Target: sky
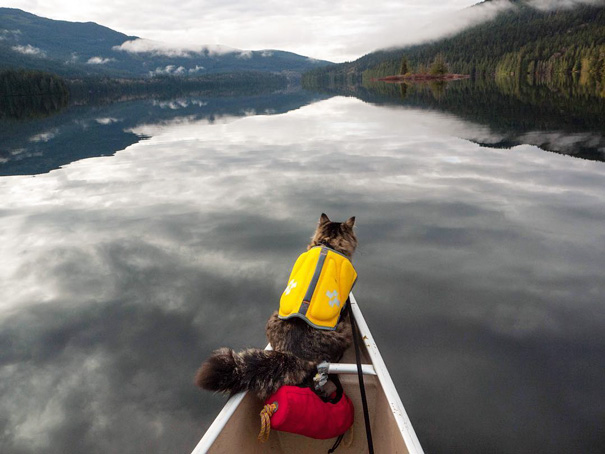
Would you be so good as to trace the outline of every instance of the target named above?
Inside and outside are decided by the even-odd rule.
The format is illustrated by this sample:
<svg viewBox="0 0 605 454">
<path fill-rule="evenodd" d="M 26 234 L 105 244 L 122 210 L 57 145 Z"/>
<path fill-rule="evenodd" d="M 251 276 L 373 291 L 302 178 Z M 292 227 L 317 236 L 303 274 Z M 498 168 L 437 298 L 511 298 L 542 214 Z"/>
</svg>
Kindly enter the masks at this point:
<svg viewBox="0 0 605 454">
<path fill-rule="evenodd" d="M 495 0 L 481 8 L 467 8 L 480 0 L 450 0 L 435 2 L 419 0 L 385 0 L 378 5 L 367 0 L 328 1 L 322 0 L 266 0 L 261 2 L 236 0 L 183 0 L 176 5 L 160 0 L 135 0 L 127 2 L 115 0 L 55 0 L 51 2 L 38 0 L 4 0 L 0 6 L 18 8 L 40 16 L 61 20 L 84 22 L 92 21 L 129 35 L 169 43 L 178 48 L 203 45 L 222 45 L 245 50 L 277 49 L 291 51 L 314 58 L 340 62 L 353 60 L 376 49 L 415 43 L 453 33 L 475 23 L 491 18 L 501 9 L 511 7 L 507 0 Z M 554 4 L 572 6 L 579 3 L 595 3 L 603 0 L 531 0 L 540 8 L 546 8 Z"/>
<path fill-rule="evenodd" d="M 1 6 L 18 8 L 40 16 L 61 20 L 84 22 L 92 21 L 129 35 L 170 43 L 175 46 L 212 45 L 219 44 L 245 50 L 277 49 L 290 51 L 315 58 L 338 62 L 353 60 L 376 49 L 425 39 L 436 32 L 436 28 L 445 31 L 457 28 L 465 23 L 459 12 L 479 0 L 453 0 L 434 2 L 415 0 L 386 0 L 379 6 L 366 0 L 329 1 L 321 0 L 269 0 L 260 2 L 236 0 L 183 0 L 176 5 L 160 0 L 135 0 L 128 2 L 113 0 L 55 0 L 51 2 L 35 0 L 4 0 Z M 452 15 L 458 17 L 452 24 Z"/>
</svg>

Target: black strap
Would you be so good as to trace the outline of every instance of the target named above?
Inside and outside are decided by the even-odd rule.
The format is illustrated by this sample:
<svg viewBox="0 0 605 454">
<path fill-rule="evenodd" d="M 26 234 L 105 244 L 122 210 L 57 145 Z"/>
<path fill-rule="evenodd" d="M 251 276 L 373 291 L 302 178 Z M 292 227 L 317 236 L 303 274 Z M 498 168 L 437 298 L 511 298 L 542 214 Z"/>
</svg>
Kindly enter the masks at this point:
<svg viewBox="0 0 605 454">
<path fill-rule="evenodd" d="M 337 439 L 331 449 L 329 449 L 328 454 L 331 454 L 337 449 L 341 442 L 344 437 L 344 434 L 341 434 Z"/>
<path fill-rule="evenodd" d="M 359 331 L 353 314 L 353 310 L 351 308 L 349 311 L 356 358 L 357 367 L 360 390 L 363 408 L 365 425 L 369 452 L 369 454 L 374 454 L 373 444 L 370 425 L 369 414 L 362 369 L 358 335 L 359 337 Z M 348 301 L 349 305 L 350 301 Z"/>
</svg>

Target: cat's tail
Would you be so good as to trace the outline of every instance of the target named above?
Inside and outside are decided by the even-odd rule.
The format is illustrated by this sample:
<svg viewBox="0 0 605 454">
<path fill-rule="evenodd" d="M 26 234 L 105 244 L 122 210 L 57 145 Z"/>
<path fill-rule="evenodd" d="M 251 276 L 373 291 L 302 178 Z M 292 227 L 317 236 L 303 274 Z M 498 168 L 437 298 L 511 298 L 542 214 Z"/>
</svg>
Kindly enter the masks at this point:
<svg viewBox="0 0 605 454">
<path fill-rule="evenodd" d="M 252 349 L 244 350 L 238 353 L 228 348 L 222 348 L 213 352 L 211 356 L 205 361 L 197 372 L 195 379 L 195 384 L 203 389 L 217 392 L 233 394 L 242 391 L 253 391 L 262 401 L 275 392 L 283 385 L 299 385 L 309 381 L 316 371 L 317 363 L 301 359 L 289 353 L 268 350 Z"/>
</svg>

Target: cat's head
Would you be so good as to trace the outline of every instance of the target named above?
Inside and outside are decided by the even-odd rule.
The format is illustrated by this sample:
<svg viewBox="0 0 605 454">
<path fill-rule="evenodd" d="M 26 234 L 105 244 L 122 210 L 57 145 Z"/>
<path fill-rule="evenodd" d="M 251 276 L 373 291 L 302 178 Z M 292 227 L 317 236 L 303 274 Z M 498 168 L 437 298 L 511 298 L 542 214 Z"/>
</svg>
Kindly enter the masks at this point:
<svg viewBox="0 0 605 454">
<path fill-rule="evenodd" d="M 354 232 L 353 228 L 355 221 L 355 217 L 350 218 L 344 222 L 332 222 L 325 213 L 322 213 L 316 230 L 312 237 L 307 249 L 317 246 L 324 245 L 351 258 L 358 244 L 357 238 Z"/>
</svg>

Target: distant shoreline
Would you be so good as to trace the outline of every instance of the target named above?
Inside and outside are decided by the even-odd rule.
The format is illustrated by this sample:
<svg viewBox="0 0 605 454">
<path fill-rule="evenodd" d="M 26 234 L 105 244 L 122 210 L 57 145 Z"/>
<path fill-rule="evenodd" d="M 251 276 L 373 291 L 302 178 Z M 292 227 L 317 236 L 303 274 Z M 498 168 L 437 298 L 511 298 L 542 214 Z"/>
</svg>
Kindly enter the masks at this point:
<svg viewBox="0 0 605 454">
<path fill-rule="evenodd" d="M 455 74 L 451 73 L 445 74 L 435 75 L 420 73 L 416 74 L 394 75 L 378 78 L 373 78 L 372 81 L 380 81 L 394 83 L 398 82 L 413 81 L 433 81 L 452 80 L 469 79 L 471 75 L 463 74 Z"/>
</svg>

